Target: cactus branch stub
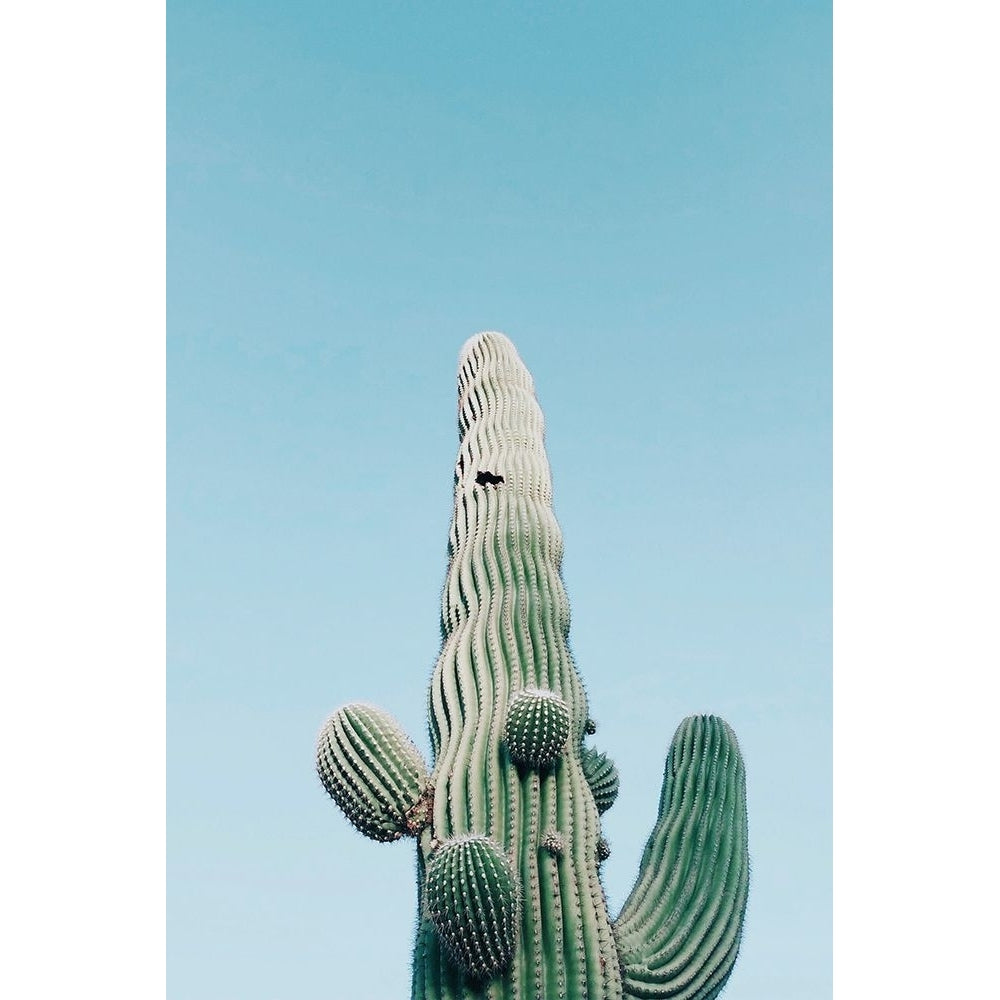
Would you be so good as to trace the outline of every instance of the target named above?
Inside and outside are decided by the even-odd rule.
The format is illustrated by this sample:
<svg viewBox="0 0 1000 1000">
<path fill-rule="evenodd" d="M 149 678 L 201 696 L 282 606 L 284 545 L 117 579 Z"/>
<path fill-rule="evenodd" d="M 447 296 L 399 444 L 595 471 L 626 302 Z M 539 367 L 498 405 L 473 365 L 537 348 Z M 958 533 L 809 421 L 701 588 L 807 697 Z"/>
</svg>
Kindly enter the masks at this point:
<svg viewBox="0 0 1000 1000">
<path fill-rule="evenodd" d="M 561 573 L 563 542 L 552 508 L 552 485 L 544 444 L 544 423 L 531 376 L 511 342 L 500 333 L 482 333 L 465 343 L 458 364 L 459 453 L 454 469 L 454 500 L 441 609 L 442 644 L 431 680 L 428 700 L 432 761 L 430 767 L 392 717 L 371 705 L 349 704 L 328 719 L 317 742 L 316 767 L 326 790 L 358 830 L 375 841 L 416 838 L 418 919 L 411 1000 L 622 1000 L 629 998 L 714 1000 L 728 980 L 739 948 L 748 884 L 744 764 L 733 731 L 716 716 L 691 716 L 680 723 L 669 750 L 656 822 L 641 859 L 638 880 L 616 921 L 608 911 L 599 869 L 610 852 L 600 817 L 614 805 L 620 781 L 613 761 L 583 741 L 597 730 L 568 643 L 570 611 Z"/>
</svg>

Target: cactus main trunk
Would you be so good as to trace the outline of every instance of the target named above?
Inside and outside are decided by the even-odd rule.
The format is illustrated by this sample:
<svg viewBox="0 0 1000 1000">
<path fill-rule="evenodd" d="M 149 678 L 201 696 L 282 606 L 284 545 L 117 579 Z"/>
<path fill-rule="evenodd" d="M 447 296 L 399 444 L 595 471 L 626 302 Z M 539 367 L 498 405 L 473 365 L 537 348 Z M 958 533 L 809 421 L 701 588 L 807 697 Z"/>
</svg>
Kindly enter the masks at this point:
<svg viewBox="0 0 1000 1000">
<path fill-rule="evenodd" d="M 614 803 L 619 781 L 613 762 L 583 742 L 594 731 L 582 683 L 567 645 L 571 614 L 560 574 L 563 541 L 552 510 L 551 480 L 543 442 L 543 420 L 530 375 L 506 336 L 486 332 L 464 345 L 459 364 L 459 452 L 455 472 L 448 572 L 442 598 L 442 647 L 431 681 L 428 701 L 433 763 L 429 769 L 393 719 L 372 706 L 346 705 L 329 719 L 320 736 L 316 762 L 323 784 L 359 830 L 375 840 L 418 837 L 418 922 L 411 1000 L 619 1000 L 624 997 L 714 1000 L 730 975 L 739 945 L 748 881 L 744 773 L 739 749 L 729 726 L 712 716 L 690 717 L 679 726 L 668 756 L 658 818 L 644 853 L 637 882 L 616 925 L 608 913 L 598 868 L 609 852 L 599 818 Z"/>
<path fill-rule="evenodd" d="M 461 441 L 456 468 L 448 570 L 442 603 L 443 645 L 430 686 L 430 729 L 435 762 L 433 831 L 420 839 L 420 871 L 425 867 L 432 842 L 467 833 L 489 835 L 507 854 L 523 890 L 518 941 L 509 972 L 486 983 L 470 981 L 441 948 L 435 928 L 427 917 L 421 918 L 414 967 L 413 1000 L 490 999 L 533 1000 L 537 997 L 621 998 L 621 979 L 610 919 L 598 874 L 599 816 L 581 765 L 580 746 L 588 713 L 585 693 L 567 644 L 571 614 L 561 578 L 562 538 L 552 510 L 551 479 L 543 442 L 543 420 L 530 375 L 507 338 L 488 333 L 467 343 L 459 365 L 459 422 Z M 558 695 L 569 710 L 569 737 L 563 753 L 544 769 L 514 764 L 504 737 L 505 714 L 512 696 L 525 689 L 541 689 Z M 540 847 L 543 837 L 557 831 L 566 845 L 560 857 Z"/>
</svg>

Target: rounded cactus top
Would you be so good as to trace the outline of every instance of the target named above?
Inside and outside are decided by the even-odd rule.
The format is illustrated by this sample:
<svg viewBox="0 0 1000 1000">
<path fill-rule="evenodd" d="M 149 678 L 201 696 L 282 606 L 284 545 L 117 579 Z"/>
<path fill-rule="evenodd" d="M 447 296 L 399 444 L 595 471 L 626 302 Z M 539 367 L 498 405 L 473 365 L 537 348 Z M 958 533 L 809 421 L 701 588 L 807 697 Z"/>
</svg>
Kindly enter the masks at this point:
<svg viewBox="0 0 1000 1000">
<path fill-rule="evenodd" d="M 543 447 L 544 419 L 534 392 L 533 379 L 511 341 L 501 333 L 487 332 L 476 335 L 465 343 L 459 356 L 458 375 L 458 423 L 460 440 L 457 483 L 458 493 L 464 494 L 484 485 L 476 477 L 484 472 L 501 476 L 505 490 L 550 507 L 552 498 L 551 475 Z"/>
</svg>

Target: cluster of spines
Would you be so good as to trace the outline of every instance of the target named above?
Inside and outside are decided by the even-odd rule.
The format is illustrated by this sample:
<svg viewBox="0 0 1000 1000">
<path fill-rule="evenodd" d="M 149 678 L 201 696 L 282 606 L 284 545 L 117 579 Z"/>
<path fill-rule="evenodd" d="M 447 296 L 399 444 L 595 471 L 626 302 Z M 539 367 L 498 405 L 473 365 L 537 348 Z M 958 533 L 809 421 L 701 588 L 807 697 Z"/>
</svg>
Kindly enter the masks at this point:
<svg viewBox="0 0 1000 1000">
<path fill-rule="evenodd" d="M 504 732 L 505 743 L 512 760 L 519 765 L 540 769 L 551 766 L 563 751 L 570 733 L 570 711 L 564 700 L 555 692 L 537 688 L 527 688 L 518 692 L 509 702 Z"/>
<path fill-rule="evenodd" d="M 376 841 L 393 841 L 407 834 L 416 834 L 428 820 L 429 776 L 422 756 L 392 716 L 373 706 L 356 703 L 339 708 L 322 727 L 317 741 L 316 760 L 317 772 L 327 792 L 341 808 L 350 822 L 364 835 Z"/>
<path fill-rule="evenodd" d="M 550 855 L 557 858 L 562 856 L 565 850 L 565 839 L 559 831 L 555 830 L 549 830 L 542 838 L 540 842 L 540 847 Z"/>
<path fill-rule="evenodd" d="M 432 855 L 427 866 L 424 898 L 428 914 L 453 961 L 473 979 L 487 978 L 504 971 L 510 964 L 515 949 L 520 910 L 520 899 L 516 876 L 498 844 L 483 835 L 464 835 L 447 840 Z"/>
<path fill-rule="evenodd" d="M 599 813 L 604 813 L 612 806 L 619 792 L 619 775 L 614 763 L 604 754 L 593 748 L 585 748 L 580 756 L 585 777 L 593 795 Z"/>
<path fill-rule="evenodd" d="M 684 720 L 676 732 L 667 758 L 658 819 L 644 852 L 638 880 L 616 924 L 627 997 L 680 1000 L 713 1000 L 721 991 L 733 967 L 739 947 L 749 879 L 744 766 L 736 739 L 728 724 L 715 716 L 694 716 Z"/>
</svg>

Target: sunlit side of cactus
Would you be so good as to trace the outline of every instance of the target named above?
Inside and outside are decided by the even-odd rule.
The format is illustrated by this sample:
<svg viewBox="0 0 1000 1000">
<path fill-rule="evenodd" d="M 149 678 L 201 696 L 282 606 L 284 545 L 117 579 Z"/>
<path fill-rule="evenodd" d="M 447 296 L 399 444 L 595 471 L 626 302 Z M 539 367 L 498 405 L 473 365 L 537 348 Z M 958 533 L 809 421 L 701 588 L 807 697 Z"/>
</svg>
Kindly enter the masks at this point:
<svg viewBox="0 0 1000 1000">
<path fill-rule="evenodd" d="M 433 767 L 428 768 L 392 718 L 368 706 L 345 706 L 323 727 L 316 762 L 325 787 L 360 831 L 378 841 L 417 836 L 419 919 L 413 967 L 412 1000 L 617 1000 L 623 996 L 712 1000 L 729 977 L 739 944 L 748 880 L 743 762 L 731 729 L 713 716 L 695 716 L 681 723 L 668 755 L 659 815 L 641 864 L 638 881 L 617 922 L 611 923 L 598 869 L 610 851 L 599 822 L 618 794 L 618 773 L 611 760 L 582 742 L 593 731 L 584 690 L 567 644 L 571 614 L 561 578 L 562 538 L 552 510 L 551 480 L 543 443 L 543 422 L 530 375 L 506 336 L 486 332 L 466 343 L 459 362 L 459 445 L 446 581 L 442 601 L 442 647 L 430 684 L 429 709 Z"/>
</svg>

